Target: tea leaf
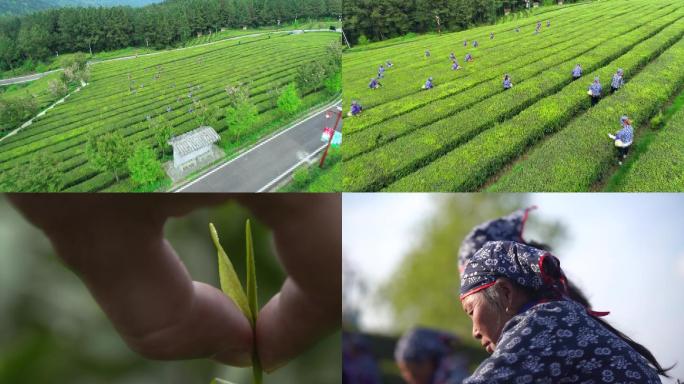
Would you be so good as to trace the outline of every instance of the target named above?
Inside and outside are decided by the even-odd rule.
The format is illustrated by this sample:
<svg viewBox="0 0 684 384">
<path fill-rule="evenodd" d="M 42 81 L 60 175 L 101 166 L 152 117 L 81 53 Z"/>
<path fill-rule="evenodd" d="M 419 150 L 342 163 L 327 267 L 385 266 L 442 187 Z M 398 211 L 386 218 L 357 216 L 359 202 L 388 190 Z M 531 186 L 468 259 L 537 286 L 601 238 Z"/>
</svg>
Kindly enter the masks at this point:
<svg viewBox="0 0 684 384">
<path fill-rule="evenodd" d="M 252 358 L 253 368 L 253 384 L 262 384 L 262 371 L 256 345 L 256 329 L 257 315 L 259 310 L 257 292 L 256 273 L 254 251 L 251 229 L 250 221 L 246 220 L 246 260 L 247 294 L 250 310 L 253 315 L 252 318 L 252 326 L 254 334 L 254 350 Z"/>
<path fill-rule="evenodd" d="M 218 258 L 219 274 L 221 289 L 228 297 L 232 299 L 250 321 L 253 325 L 252 315 L 246 294 L 231 262 L 220 243 L 217 232 L 213 224 L 211 222 L 209 225 L 211 236 L 218 253 Z"/>
</svg>

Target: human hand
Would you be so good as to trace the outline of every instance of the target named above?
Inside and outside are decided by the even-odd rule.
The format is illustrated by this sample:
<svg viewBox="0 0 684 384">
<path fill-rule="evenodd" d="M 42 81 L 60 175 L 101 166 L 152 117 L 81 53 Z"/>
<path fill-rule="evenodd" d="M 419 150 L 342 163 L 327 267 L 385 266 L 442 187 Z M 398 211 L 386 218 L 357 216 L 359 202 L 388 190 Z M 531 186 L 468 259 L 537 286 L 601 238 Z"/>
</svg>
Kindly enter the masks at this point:
<svg viewBox="0 0 684 384">
<path fill-rule="evenodd" d="M 255 212 L 256 217 L 273 228 L 278 254 L 289 276 L 279 293 L 271 299 L 261 311 L 257 325 L 257 340 L 263 367 L 270 371 L 283 364 L 339 325 L 341 313 L 341 203 L 338 196 L 292 195 L 148 195 L 126 196 L 60 195 L 10 195 L 10 200 L 26 218 L 45 232 L 52 242 L 60 258 L 79 275 L 129 346 L 144 356 L 156 359 L 177 359 L 209 357 L 231 365 L 250 365 L 253 342 L 251 329 L 248 322 L 234 304 L 219 290 L 203 283 L 193 282 L 183 264 L 163 236 L 163 225 L 167 219 L 234 198 Z"/>
</svg>

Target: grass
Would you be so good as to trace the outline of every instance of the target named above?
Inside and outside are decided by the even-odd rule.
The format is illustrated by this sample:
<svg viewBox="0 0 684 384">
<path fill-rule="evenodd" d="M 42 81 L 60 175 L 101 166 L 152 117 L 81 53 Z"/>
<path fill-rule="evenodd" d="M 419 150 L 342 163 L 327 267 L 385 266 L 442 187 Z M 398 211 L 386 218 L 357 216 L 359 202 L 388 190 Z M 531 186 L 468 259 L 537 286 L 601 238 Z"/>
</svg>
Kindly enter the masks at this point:
<svg viewBox="0 0 684 384">
<path fill-rule="evenodd" d="M 331 148 L 323 168 L 320 168 L 318 161 L 296 170 L 290 182 L 286 185 L 278 189 L 278 192 L 302 192 L 321 193 L 342 192 L 341 183 L 343 175 L 341 157 L 341 152 L 339 148 Z"/>
</svg>

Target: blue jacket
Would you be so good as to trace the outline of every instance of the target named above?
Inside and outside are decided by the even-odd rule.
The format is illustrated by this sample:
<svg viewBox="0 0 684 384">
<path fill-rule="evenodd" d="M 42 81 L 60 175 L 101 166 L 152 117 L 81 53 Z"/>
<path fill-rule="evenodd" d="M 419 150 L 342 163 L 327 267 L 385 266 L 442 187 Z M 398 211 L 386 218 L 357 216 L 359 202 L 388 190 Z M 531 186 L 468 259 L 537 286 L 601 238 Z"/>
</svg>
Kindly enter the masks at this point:
<svg viewBox="0 0 684 384">
<path fill-rule="evenodd" d="M 573 77 L 577 78 L 581 77 L 582 73 L 582 71 L 581 67 L 577 66 L 576 66 L 573 71 L 572 73 Z"/>
<path fill-rule="evenodd" d="M 611 84 L 612 88 L 619 89 L 623 84 L 624 86 L 624 81 L 623 76 L 616 73 L 613 76 Z"/>
<path fill-rule="evenodd" d="M 590 87 L 589 88 L 592 92 L 592 96 L 600 96 L 602 91 L 602 87 L 600 83 L 592 83 Z"/>
<path fill-rule="evenodd" d="M 626 145 L 631 145 L 633 141 L 633 128 L 631 125 L 627 125 L 622 128 L 616 135 L 615 140 L 619 140 L 621 141 Z"/>
</svg>

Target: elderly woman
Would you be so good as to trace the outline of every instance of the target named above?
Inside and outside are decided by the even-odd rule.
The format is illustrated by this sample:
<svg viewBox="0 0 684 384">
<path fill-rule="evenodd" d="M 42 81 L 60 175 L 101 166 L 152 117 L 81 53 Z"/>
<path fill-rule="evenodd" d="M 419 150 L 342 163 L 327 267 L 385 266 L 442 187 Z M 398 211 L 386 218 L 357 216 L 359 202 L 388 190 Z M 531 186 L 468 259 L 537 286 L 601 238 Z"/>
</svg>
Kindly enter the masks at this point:
<svg viewBox="0 0 684 384">
<path fill-rule="evenodd" d="M 431 77 L 430 76 L 422 87 L 422 90 L 429 90 L 433 88 L 434 86 L 433 82 L 433 78 Z"/>
<path fill-rule="evenodd" d="M 404 334 L 398 342 L 395 351 L 395 359 L 405 381 L 410 384 L 460 384 L 468 375 L 467 360 L 457 354 L 458 338 L 453 334 L 426 328 L 413 328 Z"/>
<path fill-rule="evenodd" d="M 473 56 L 469 53 L 467 53 L 465 57 L 465 60 L 466 62 L 470 62 L 474 61 Z"/>
<path fill-rule="evenodd" d="M 351 102 L 351 109 L 348 115 L 349 116 L 355 116 L 359 115 L 362 111 L 363 110 L 361 105 L 355 100 Z"/>
<path fill-rule="evenodd" d="M 622 69 L 618 69 L 616 73 L 613 76 L 611 82 L 611 94 L 615 93 L 618 90 L 624 85 L 624 72 Z"/>
<path fill-rule="evenodd" d="M 572 73 L 573 80 L 575 80 L 579 79 L 582 75 L 582 68 L 580 64 L 577 64 L 573 70 Z"/>
<path fill-rule="evenodd" d="M 468 384 L 522 382 L 555 383 L 570 382 L 661 383 L 658 375 L 667 373 L 647 349 L 629 338 L 598 317 L 605 314 L 593 312 L 568 297 L 567 281 L 557 258 L 546 251 L 512 241 L 487 242 L 468 262 L 462 275 L 460 297 L 463 308 L 473 322 L 473 335 L 491 355 L 478 368 L 473 375 L 463 382 Z"/>
<path fill-rule="evenodd" d="M 452 64 L 452 70 L 457 70 L 461 69 L 461 68 L 457 60 L 455 59 L 453 59 Z"/>
<path fill-rule="evenodd" d="M 503 81 L 503 86 L 504 90 L 507 90 L 512 88 L 513 86 L 510 76 L 507 74 L 505 74 Z"/>
<path fill-rule="evenodd" d="M 373 90 L 378 89 L 381 85 L 379 81 L 375 78 L 371 78 L 369 85 L 369 88 Z"/>
</svg>

